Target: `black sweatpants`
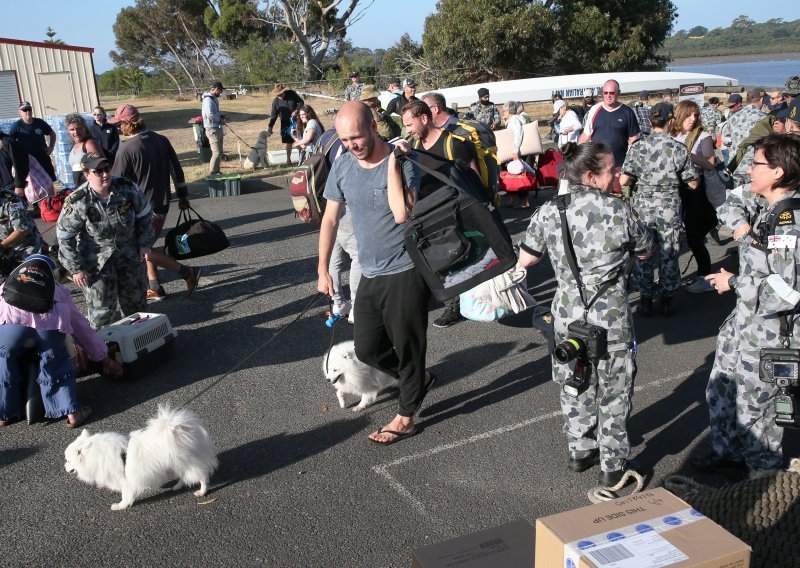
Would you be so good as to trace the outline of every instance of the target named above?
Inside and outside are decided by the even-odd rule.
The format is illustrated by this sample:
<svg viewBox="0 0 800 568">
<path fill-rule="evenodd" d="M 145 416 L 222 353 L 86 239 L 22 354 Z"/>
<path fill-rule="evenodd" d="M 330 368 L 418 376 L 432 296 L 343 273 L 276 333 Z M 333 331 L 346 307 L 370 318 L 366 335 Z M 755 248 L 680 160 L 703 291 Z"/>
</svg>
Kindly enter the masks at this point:
<svg viewBox="0 0 800 568">
<path fill-rule="evenodd" d="M 711 261 L 710 254 L 705 245 L 705 237 L 717 224 L 716 212 L 707 197 L 703 186 L 696 190 L 691 190 L 682 187 L 680 193 L 684 215 L 684 225 L 687 244 L 694 256 L 698 266 L 698 275 L 703 276 L 711 274 Z"/>
<path fill-rule="evenodd" d="M 425 375 L 425 361 L 427 344 L 428 306 L 430 291 L 414 267 L 408 270 L 395 274 L 370 278 L 363 276 L 359 286 L 354 308 L 355 319 L 354 336 L 356 356 L 363 362 L 398 379 L 400 392 L 398 415 L 409 417 L 415 413 L 420 404 Z"/>
</svg>

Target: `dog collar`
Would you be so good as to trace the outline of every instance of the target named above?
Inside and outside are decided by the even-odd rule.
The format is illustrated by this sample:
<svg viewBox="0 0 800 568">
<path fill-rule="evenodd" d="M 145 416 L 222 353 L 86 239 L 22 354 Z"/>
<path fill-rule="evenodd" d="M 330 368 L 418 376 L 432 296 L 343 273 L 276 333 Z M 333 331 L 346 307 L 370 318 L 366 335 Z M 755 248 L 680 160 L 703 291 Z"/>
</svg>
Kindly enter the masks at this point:
<svg viewBox="0 0 800 568">
<path fill-rule="evenodd" d="M 335 384 L 341 379 L 343 375 L 341 374 L 337 376 L 331 381 L 331 384 Z"/>
</svg>

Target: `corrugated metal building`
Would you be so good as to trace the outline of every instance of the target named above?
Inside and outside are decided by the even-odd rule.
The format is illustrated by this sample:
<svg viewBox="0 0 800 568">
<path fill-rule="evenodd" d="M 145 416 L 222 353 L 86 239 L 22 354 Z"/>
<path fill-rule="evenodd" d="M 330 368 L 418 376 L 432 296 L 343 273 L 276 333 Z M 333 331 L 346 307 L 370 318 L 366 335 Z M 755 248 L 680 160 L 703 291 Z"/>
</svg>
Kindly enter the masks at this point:
<svg viewBox="0 0 800 568">
<path fill-rule="evenodd" d="M 35 116 L 63 115 L 73 112 L 89 112 L 99 103 L 92 54 L 95 49 L 91 48 L 0 38 L 0 119 L 18 118 L 17 112 L 20 101 L 26 100 L 31 102 Z"/>
</svg>

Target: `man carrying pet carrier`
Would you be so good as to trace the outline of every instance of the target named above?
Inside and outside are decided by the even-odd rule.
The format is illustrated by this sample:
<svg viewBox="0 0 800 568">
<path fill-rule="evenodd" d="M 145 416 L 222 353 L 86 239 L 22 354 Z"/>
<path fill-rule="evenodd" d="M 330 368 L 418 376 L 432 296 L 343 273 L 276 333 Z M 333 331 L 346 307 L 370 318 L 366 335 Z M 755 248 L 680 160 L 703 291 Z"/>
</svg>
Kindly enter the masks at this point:
<svg viewBox="0 0 800 568">
<path fill-rule="evenodd" d="M 318 290 L 331 297 L 335 291 L 329 271 L 329 262 L 338 227 L 340 208 L 345 201 L 351 216 L 363 273 L 356 299 L 354 337 L 356 355 L 363 362 L 396 378 L 400 391 L 398 413 L 388 424 L 369 435 L 369 439 L 378 444 L 392 444 L 418 433 L 413 418 L 435 380 L 434 376 L 425 371 L 429 290 L 404 248 L 404 225 L 416 200 L 419 183 L 417 173 L 409 161 L 402 164 L 395 156 L 391 145 L 380 139 L 369 106 L 352 100 L 341 107 L 336 118 L 336 130 L 347 151 L 334 162 L 325 187 L 326 209 L 321 224 L 319 241 Z"/>
</svg>

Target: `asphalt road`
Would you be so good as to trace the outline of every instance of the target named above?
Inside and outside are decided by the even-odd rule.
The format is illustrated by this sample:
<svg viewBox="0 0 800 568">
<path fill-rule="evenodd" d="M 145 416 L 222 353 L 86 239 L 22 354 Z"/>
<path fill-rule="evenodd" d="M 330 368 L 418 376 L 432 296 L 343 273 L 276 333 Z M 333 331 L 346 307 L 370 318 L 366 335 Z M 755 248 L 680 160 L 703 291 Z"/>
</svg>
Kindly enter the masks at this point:
<svg viewBox="0 0 800 568">
<path fill-rule="evenodd" d="M 95 409 L 87 426 L 90 431 L 128 431 L 141 428 L 160 402 L 187 404 L 207 421 L 219 451 L 220 467 L 212 479 L 212 492 L 205 498 L 163 489 L 120 513 L 108 509 L 118 496 L 80 483 L 63 469 L 63 450 L 76 435 L 61 422 L 37 425 L 16 424 L 0 431 L 0 550 L 4 565 L 176 566 L 389 567 L 409 566 L 412 549 L 520 518 L 530 520 L 588 504 L 586 492 L 597 484 L 597 468 L 579 475 L 566 470 L 566 450 L 557 398 L 541 336 L 530 329 L 528 313 L 501 323 L 464 322 L 445 330 L 430 327 L 428 364 L 441 378 L 420 414 L 421 434 L 389 447 L 375 445 L 365 437 L 395 415 L 394 394 L 388 393 L 362 414 L 340 409 L 320 369 L 330 338 L 321 301 L 276 337 L 316 295 L 316 232 L 295 219 L 287 191 L 277 185 L 246 181 L 242 196 L 209 199 L 200 185 L 192 187 L 193 204 L 202 215 L 223 225 L 232 246 L 219 254 L 190 262 L 203 268 L 201 287 L 190 301 L 184 297 L 184 283 L 171 275 L 164 277 L 168 300 L 151 305 L 151 311 L 166 313 L 179 334 L 174 357 L 150 376 L 131 383 L 112 382 L 93 375 L 78 384 L 79 400 Z M 707 446 L 707 414 L 703 393 L 713 356 L 717 329 L 733 305 L 733 297 L 680 293 L 676 315 L 636 321 L 640 362 L 630 429 L 635 457 L 651 488 L 672 472 L 690 472 L 684 464 L 695 448 Z M 530 282 L 539 300 L 549 299 L 554 288 L 549 267 L 531 269 Z M 505 210 L 509 228 L 518 235 L 528 225 L 524 211 Z M 731 246 L 712 246 L 715 261 L 732 264 Z M 787 455 L 798 456 L 798 435 L 789 430 L 785 445 Z M 335 327 L 337 341 L 352 338 L 352 328 L 342 322 Z M 433 305 L 431 319 L 441 311 Z"/>
</svg>

